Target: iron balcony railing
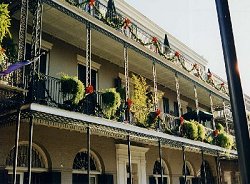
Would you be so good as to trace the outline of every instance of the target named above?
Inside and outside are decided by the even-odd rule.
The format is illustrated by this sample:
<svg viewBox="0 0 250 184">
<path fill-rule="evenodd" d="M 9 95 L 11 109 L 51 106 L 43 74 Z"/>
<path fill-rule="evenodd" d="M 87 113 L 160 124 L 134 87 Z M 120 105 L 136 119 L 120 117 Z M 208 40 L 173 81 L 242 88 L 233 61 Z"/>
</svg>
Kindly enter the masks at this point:
<svg viewBox="0 0 250 184">
<path fill-rule="evenodd" d="M 183 68 L 191 74 L 196 76 L 203 81 L 207 82 L 218 90 L 228 94 L 228 88 L 226 83 L 225 85 L 223 80 L 215 75 L 213 77 L 213 81 L 211 81 L 205 67 L 203 66 L 198 66 L 197 64 L 196 62 L 189 59 L 182 54 L 179 57 L 181 58 L 178 63 L 175 57 L 176 53 L 180 54 L 179 51 L 172 49 L 161 40 L 158 40 L 157 36 L 152 36 L 152 31 L 147 28 L 135 20 L 128 18 L 125 13 L 121 10 L 116 8 L 115 10 L 110 8 L 98 1 L 95 1 L 95 3 L 92 7 L 87 0 L 80 4 L 74 3 L 72 4 L 72 1 L 66 0 L 66 1 L 73 5 L 77 6 L 85 12 L 89 13 L 92 16 L 98 19 L 108 25 L 119 31 L 126 36 L 132 39 L 141 44 L 152 51 L 157 53 L 163 56 L 167 59 L 171 60 L 177 65 Z M 196 70 L 195 65 L 199 67 Z"/>
</svg>

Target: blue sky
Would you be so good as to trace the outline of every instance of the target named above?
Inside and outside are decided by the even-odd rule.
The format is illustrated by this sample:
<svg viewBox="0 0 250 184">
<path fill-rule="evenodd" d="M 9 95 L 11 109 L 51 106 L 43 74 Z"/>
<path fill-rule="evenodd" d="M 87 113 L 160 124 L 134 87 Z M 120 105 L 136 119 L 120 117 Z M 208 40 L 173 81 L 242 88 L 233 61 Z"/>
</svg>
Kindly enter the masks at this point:
<svg viewBox="0 0 250 184">
<path fill-rule="evenodd" d="M 226 79 L 225 69 L 219 30 L 216 9 L 214 0 L 176 0 L 172 1 L 166 0 L 124 0 L 127 2 L 167 31 L 205 58 L 209 63 L 209 67 L 214 72 L 223 78 Z M 242 0 L 238 1 L 234 0 L 229 0 L 229 4 L 230 8 L 234 34 L 237 54 L 244 93 L 250 95 L 250 66 L 249 62 L 250 58 L 249 52 L 250 52 L 250 0 Z"/>
</svg>

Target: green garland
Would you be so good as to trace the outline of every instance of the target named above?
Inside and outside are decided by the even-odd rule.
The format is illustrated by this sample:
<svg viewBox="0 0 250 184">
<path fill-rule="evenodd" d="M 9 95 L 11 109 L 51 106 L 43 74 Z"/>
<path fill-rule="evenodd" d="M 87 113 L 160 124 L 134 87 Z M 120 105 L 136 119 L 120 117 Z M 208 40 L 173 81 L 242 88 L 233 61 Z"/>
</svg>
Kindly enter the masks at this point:
<svg viewBox="0 0 250 184">
<path fill-rule="evenodd" d="M 215 84 L 213 80 L 214 79 L 207 79 L 203 78 L 199 71 L 196 67 L 194 66 L 198 64 L 194 64 L 192 68 L 188 69 L 185 65 L 186 61 L 187 60 L 176 51 L 174 54 L 170 51 L 169 53 L 163 52 L 161 51 L 159 42 L 154 36 L 151 41 L 145 42 L 141 39 L 138 36 L 132 29 L 129 25 L 126 25 L 126 18 L 119 18 L 118 16 L 111 20 L 107 17 L 103 15 L 95 4 L 93 4 L 93 10 L 94 8 L 96 14 L 98 15 L 100 20 L 111 27 L 115 28 L 116 29 L 128 28 L 128 29 L 134 40 L 144 46 L 147 46 L 152 45 L 156 47 L 156 51 L 159 55 L 168 60 L 172 62 L 179 62 L 182 68 L 189 73 L 195 70 L 197 70 L 197 72 L 195 76 L 197 77 L 204 82 L 209 84 L 217 90 L 229 95 L 224 85 L 220 84 Z M 85 8 L 86 4 L 90 3 L 90 0 L 87 0 L 81 3 L 75 3 L 75 1 L 71 0 L 65 0 L 72 5 L 81 8 Z M 175 55 L 179 54 L 178 55 L 178 56 Z"/>
</svg>

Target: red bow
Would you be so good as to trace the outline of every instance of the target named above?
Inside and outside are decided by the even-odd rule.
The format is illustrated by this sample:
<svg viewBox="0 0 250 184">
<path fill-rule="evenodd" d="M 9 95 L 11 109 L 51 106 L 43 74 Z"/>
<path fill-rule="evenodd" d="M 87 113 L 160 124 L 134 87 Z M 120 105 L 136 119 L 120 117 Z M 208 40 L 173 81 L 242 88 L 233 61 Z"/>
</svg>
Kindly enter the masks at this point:
<svg viewBox="0 0 250 184">
<path fill-rule="evenodd" d="M 157 117 L 158 116 L 159 116 L 161 112 L 160 109 L 157 109 L 155 112 Z"/>
<path fill-rule="evenodd" d="M 183 125 L 184 123 L 184 119 L 181 115 L 180 120 L 180 124 Z"/>
<path fill-rule="evenodd" d="M 158 41 L 159 40 L 155 37 L 153 37 L 152 40 L 153 43 L 157 43 Z"/>
<path fill-rule="evenodd" d="M 124 28 L 126 28 L 130 26 L 131 22 L 129 18 L 125 18 L 124 23 Z"/>
<path fill-rule="evenodd" d="M 221 87 L 224 87 L 225 83 L 223 81 L 221 84 Z"/>
<path fill-rule="evenodd" d="M 177 51 L 176 50 L 175 55 L 178 59 L 180 57 L 180 53 Z"/>
<path fill-rule="evenodd" d="M 130 108 L 132 104 L 132 100 L 131 99 L 127 99 L 127 104 L 129 109 Z"/>
<path fill-rule="evenodd" d="M 92 85 L 88 85 L 90 86 L 86 87 L 86 93 L 88 94 L 92 94 L 94 91 L 94 89 Z"/>
<path fill-rule="evenodd" d="M 217 129 L 213 131 L 214 136 L 217 137 L 219 133 L 219 129 L 218 131 Z"/>
<path fill-rule="evenodd" d="M 90 6 L 94 6 L 95 2 L 95 0 L 89 0 L 89 4 Z"/>
</svg>

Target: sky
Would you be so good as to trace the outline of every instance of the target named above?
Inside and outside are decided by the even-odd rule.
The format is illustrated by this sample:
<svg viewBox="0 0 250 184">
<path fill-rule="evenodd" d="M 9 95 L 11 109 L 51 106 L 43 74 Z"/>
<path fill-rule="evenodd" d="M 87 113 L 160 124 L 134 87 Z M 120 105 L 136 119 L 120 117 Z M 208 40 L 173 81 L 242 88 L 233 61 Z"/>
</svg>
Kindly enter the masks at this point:
<svg viewBox="0 0 250 184">
<path fill-rule="evenodd" d="M 216 9 L 214 0 L 154 0 L 156 1 L 148 0 L 124 0 L 128 3 L 168 32 L 202 56 L 209 62 L 208 66 L 211 70 L 213 72 L 217 74 L 224 79 L 226 79 L 225 69 L 218 22 Z M 250 37 L 250 0 L 229 0 L 229 5 L 231 13 L 237 56 L 238 60 L 243 92 L 250 96 L 250 65 L 248 62 L 250 59 Z"/>
</svg>

